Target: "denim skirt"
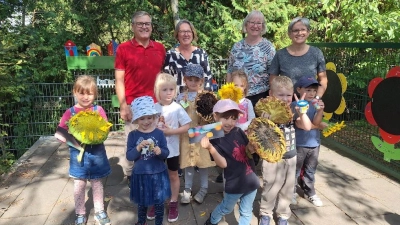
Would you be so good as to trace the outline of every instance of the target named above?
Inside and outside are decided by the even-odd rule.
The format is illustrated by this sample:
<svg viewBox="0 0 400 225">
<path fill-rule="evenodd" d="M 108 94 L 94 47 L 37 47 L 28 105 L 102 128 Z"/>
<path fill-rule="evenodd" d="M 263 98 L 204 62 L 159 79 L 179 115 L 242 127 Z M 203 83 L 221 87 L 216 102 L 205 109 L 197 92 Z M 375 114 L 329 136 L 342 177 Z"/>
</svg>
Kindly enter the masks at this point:
<svg viewBox="0 0 400 225">
<path fill-rule="evenodd" d="M 84 153 L 81 162 L 78 162 L 77 157 L 80 152 L 77 148 L 70 147 L 70 164 L 69 173 L 70 177 L 82 179 L 97 179 L 102 178 L 108 176 L 111 172 L 111 168 L 107 156 L 104 144 L 100 144 L 96 145 L 86 145 Z"/>
<path fill-rule="evenodd" d="M 139 205 L 147 206 L 151 206 L 151 205 L 164 203 L 165 200 L 171 197 L 170 181 L 167 170 L 161 171 L 163 172 L 152 174 L 136 174 L 132 173 L 131 184 L 130 197 L 133 202 Z"/>
</svg>

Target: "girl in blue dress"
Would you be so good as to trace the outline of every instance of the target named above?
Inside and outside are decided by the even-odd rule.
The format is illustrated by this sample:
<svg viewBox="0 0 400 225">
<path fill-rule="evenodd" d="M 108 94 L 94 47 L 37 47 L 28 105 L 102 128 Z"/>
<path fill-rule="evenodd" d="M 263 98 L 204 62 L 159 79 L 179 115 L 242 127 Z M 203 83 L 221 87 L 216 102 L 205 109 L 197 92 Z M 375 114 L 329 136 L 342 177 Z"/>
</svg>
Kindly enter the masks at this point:
<svg viewBox="0 0 400 225">
<path fill-rule="evenodd" d="M 146 224 L 146 213 L 148 207 L 154 205 L 155 211 L 155 225 L 162 225 L 164 210 L 164 201 L 171 197 L 170 183 L 167 168 L 164 161 L 168 156 L 169 152 L 164 134 L 160 129 L 156 128 L 156 120 L 159 115 L 155 108 L 153 99 L 149 96 L 144 96 L 135 99 L 131 105 L 133 114 L 133 122 L 137 124 L 138 128 L 130 132 L 128 136 L 127 147 L 127 152 L 126 156 L 128 161 L 134 161 L 135 165 L 132 172 L 130 195 L 131 200 L 138 205 L 138 221 L 135 225 L 142 225 Z"/>
</svg>

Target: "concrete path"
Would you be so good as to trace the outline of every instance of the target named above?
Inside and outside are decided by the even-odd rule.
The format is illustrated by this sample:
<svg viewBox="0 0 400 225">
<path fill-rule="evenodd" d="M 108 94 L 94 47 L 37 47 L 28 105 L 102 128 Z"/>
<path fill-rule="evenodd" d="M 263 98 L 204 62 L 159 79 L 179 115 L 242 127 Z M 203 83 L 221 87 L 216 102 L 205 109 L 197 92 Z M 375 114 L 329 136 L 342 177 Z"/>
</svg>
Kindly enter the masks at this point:
<svg viewBox="0 0 400 225">
<path fill-rule="evenodd" d="M 326 147 L 322 146 L 320 156 L 320 162 L 316 176 L 316 189 L 325 206 L 317 208 L 300 196 L 298 205 L 292 207 L 293 214 L 289 221 L 291 225 L 335 225 L 350 224 L 371 225 L 400 225 L 400 184 L 393 180 Z M 0 188 L 0 224 L 21 225 L 60 225 L 74 224 L 73 180 L 68 177 L 69 155 L 67 146 L 60 143 L 52 137 L 47 137 L 39 140 L 19 161 L 12 173 L 3 176 Z M 113 225 L 123 225 L 134 224 L 137 220 L 136 209 L 129 199 L 129 191 L 119 162 L 124 156 L 124 137 L 119 134 L 113 134 L 106 142 L 107 153 L 112 167 L 112 173 L 105 181 L 105 205 Z M 222 184 L 214 182 L 217 172 L 213 167 L 209 172 L 209 192 L 203 204 L 193 203 L 179 206 L 180 218 L 174 225 L 191 225 L 204 224 L 210 213 L 222 199 Z M 89 216 L 88 224 L 95 224 L 93 218 L 94 213 L 90 185 L 88 185 L 86 206 Z M 237 206 L 234 211 L 218 224 L 237 224 L 238 212 Z M 259 207 L 260 190 L 254 203 L 254 215 L 251 225 L 256 225 Z M 199 182 L 195 176 L 194 193 L 199 189 Z M 259 166 L 257 174 L 261 175 Z M 148 225 L 155 224 L 149 220 Z M 180 186 L 182 192 L 183 179 Z M 169 224 L 165 218 L 165 224 Z"/>
</svg>

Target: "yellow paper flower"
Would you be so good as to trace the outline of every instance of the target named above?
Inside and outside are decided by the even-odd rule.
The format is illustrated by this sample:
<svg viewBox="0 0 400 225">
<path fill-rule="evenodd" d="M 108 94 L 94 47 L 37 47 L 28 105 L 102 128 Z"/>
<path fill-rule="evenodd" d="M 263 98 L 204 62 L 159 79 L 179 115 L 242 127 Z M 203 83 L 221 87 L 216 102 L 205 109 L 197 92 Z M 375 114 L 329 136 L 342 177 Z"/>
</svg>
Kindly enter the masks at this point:
<svg viewBox="0 0 400 225">
<path fill-rule="evenodd" d="M 107 121 L 96 111 L 81 111 L 73 116 L 67 123 L 70 133 L 79 141 L 84 144 L 99 144 L 103 143 L 106 139 L 110 130 L 112 123 Z"/>
<path fill-rule="evenodd" d="M 338 122 L 334 123 L 330 123 L 327 128 L 325 128 L 322 132 L 322 133 L 324 137 L 327 137 L 336 132 L 339 131 L 346 126 L 344 123 L 344 121 L 343 121 L 339 123 Z"/>
<path fill-rule="evenodd" d="M 228 83 L 224 85 L 218 90 L 218 94 L 221 100 L 222 99 L 232 99 L 230 100 L 237 102 L 235 103 L 239 103 L 240 99 L 244 98 L 243 97 L 243 93 L 242 90 L 234 85 L 234 83 Z"/>
</svg>

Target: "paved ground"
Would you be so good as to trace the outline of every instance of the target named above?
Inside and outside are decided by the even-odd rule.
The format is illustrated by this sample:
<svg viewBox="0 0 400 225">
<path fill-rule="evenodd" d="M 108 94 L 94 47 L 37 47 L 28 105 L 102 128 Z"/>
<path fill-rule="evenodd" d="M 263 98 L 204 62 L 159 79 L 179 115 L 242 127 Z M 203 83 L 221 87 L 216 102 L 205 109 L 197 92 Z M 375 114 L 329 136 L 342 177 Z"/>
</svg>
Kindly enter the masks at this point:
<svg viewBox="0 0 400 225">
<path fill-rule="evenodd" d="M 291 225 L 327 225 L 356 224 L 367 225 L 400 224 L 400 184 L 369 168 L 341 155 L 335 151 L 323 146 L 320 155 L 320 163 L 318 167 L 316 187 L 318 194 L 324 202 L 324 206 L 317 208 L 307 201 L 300 197 L 298 205 L 292 207 Z M 51 136 L 38 141 L 21 159 L 13 172 L 3 177 L 0 187 L 0 224 L 25 225 L 51 225 L 74 224 L 73 180 L 68 177 L 69 156 L 67 147 L 57 141 Z M 112 135 L 106 142 L 107 153 L 112 167 L 112 173 L 105 181 L 105 199 L 107 211 L 114 225 L 121 225 L 134 224 L 137 220 L 135 207 L 129 200 L 129 191 L 120 166 L 120 160 L 124 155 L 124 138 L 118 135 Z M 222 185 L 214 182 L 217 173 L 215 168 L 210 169 L 209 192 L 203 204 L 192 203 L 187 205 L 180 205 L 180 213 L 179 220 L 171 224 L 188 225 L 204 224 L 210 213 L 222 198 Z M 93 215 L 93 207 L 90 186 L 88 184 L 86 208 L 90 214 L 88 224 L 94 224 Z M 238 212 L 236 207 L 235 211 L 218 224 L 237 224 Z M 256 225 L 258 213 L 260 196 L 258 194 L 254 203 L 254 216 L 251 224 Z M 193 192 L 197 191 L 200 183 L 196 180 Z M 149 221 L 149 225 L 155 224 Z"/>
</svg>

